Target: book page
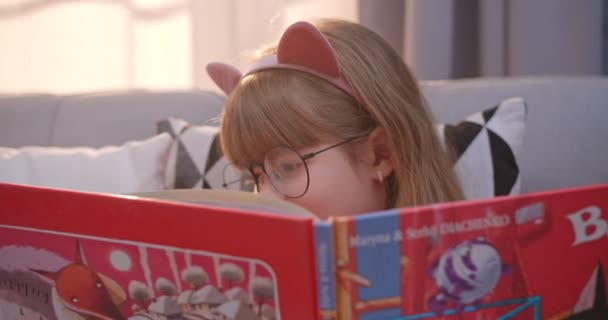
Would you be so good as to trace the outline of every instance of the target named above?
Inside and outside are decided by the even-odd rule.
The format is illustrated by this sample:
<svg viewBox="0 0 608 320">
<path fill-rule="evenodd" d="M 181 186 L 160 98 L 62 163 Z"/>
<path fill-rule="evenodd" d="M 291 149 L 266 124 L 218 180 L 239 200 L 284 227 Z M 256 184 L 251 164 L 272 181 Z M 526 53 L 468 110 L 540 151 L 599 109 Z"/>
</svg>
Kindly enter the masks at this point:
<svg viewBox="0 0 608 320">
<path fill-rule="evenodd" d="M 212 206 L 232 208 L 266 213 L 305 217 L 309 217 L 319 219 L 313 214 L 302 207 L 287 201 L 265 197 L 261 195 L 249 192 L 209 189 L 174 189 L 155 192 L 147 192 L 131 194 L 130 195 L 139 197 L 165 200 Z"/>
</svg>

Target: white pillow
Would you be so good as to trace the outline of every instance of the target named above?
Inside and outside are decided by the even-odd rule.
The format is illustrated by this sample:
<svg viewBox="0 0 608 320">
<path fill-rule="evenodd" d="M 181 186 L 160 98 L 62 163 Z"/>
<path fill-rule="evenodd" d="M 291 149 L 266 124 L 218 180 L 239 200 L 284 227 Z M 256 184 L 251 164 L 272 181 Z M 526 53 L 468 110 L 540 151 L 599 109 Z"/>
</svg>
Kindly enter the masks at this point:
<svg viewBox="0 0 608 320">
<path fill-rule="evenodd" d="M 0 181 L 4 182 L 97 192 L 116 193 L 126 193 L 156 191 L 163 190 L 165 183 L 165 167 L 172 140 L 169 134 L 160 134 L 143 141 L 131 141 L 119 146 L 108 146 L 97 149 L 86 147 L 71 147 L 67 148 L 53 147 L 24 147 L 16 149 L 0 147 Z"/>
</svg>

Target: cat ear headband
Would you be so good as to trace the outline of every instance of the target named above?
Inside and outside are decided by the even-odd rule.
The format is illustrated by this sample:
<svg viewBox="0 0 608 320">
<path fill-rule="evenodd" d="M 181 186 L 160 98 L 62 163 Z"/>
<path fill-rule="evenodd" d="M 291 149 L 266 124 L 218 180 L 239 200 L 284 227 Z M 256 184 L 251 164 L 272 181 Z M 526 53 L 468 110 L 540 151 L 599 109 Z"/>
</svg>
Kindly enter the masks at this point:
<svg viewBox="0 0 608 320">
<path fill-rule="evenodd" d="M 242 74 L 233 66 L 222 63 L 208 63 L 207 72 L 216 85 L 228 96 L 243 77 L 260 71 L 271 69 L 287 69 L 296 70 L 308 73 L 323 79 L 346 92 L 360 103 L 365 105 L 344 77 L 338 65 L 334 51 L 329 42 L 319 30 L 310 23 L 301 21 L 293 24 L 284 32 L 279 42 L 276 55 L 268 55 L 259 60 L 246 72 Z"/>
</svg>

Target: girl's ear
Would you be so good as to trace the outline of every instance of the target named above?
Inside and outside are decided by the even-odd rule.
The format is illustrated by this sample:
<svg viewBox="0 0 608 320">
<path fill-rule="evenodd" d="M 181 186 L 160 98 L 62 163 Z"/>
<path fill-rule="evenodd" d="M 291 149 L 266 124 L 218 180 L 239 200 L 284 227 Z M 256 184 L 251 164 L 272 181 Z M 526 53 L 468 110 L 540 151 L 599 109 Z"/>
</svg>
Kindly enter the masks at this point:
<svg viewBox="0 0 608 320">
<path fill-rule="evenodd" d="M 371 132 L 367 140 L 368 145 L 367 149 L 372 171 L 371 173 L 374 179 L 381 180 L 389 176 L 394 170 L 393 153 L 390 147 L 389 142 L 384 130 L 378 127 Z"/>
</svg>

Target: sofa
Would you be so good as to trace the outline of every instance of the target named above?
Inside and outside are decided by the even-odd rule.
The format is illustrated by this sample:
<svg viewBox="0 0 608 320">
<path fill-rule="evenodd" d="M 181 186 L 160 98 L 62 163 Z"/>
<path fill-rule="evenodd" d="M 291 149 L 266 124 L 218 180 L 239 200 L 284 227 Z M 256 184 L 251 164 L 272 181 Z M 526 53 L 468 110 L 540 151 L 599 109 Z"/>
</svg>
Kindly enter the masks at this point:
<svg viewBox="0 0 608 320">
<path fill-rule="evenodd" d="M 503 99 L 516 96 L 523 97 L 527 106 L 527 116 L 524 142 L 518 158 L 522 193 L 532 192 L 608 182 L 608 77 L 568 77 L 551 76 L 543 77 L 483 78 L 434 81 L 421 81 L 421 88 L 438 122 L 453 123 L 460 121 L 469 115 L 495 105 Z M 26 146 L 55 147 L 59 148 L 78 147 L 98 148 L 146 139 L 156 134 L 158 121 L 171 117 L 180 118 L 192 124 L 215 124 L 225 98 L 215 91 L 199 90 L 165 91 L 130 90 L 69 95 L 31 94 L 0 94 L 0 148 L 20 148 Z M 0 158 L 0 173 L 11 168 L 4 167 Z M 97 179 L 94 175 L 85 178 Z"/>
</svg>

